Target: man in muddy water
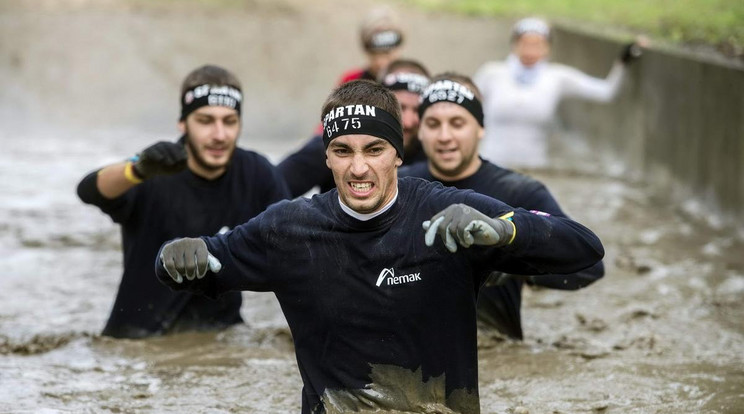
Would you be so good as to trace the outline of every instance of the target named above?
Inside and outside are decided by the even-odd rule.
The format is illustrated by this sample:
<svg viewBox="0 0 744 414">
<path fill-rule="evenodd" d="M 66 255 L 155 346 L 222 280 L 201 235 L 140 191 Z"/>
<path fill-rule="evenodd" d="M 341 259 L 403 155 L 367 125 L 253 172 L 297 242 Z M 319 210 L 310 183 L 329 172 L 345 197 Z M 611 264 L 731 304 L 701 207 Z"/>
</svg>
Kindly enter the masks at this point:
<svg viewBox="0 0 744 414">
<path fill-rule="evenodd" d="M 573 272 L 594 264 L 604 255 L 601 243 L 590 230 L 566 218 L 533 214 L 472 191 L 449 188 L 417 178 L 397 178 L 397 169 L 404 157 L 400 107 L 393 93 L 378 83 L 358 79 L 343 85 L 330 94 L 323 108 L 324 136 L 328 166 L 333 174 L 337 188 L 319 195 L 275 204 L 255 218 L 225 234 L 208 237 L 178 239 L 164 244 L 154 266 L 159 279 L 176 290 L 187 290 L 213 296 L 229 291 L 250 290 L 275 292 L 291 330 L 299 369 L 303 380 L 302 413 L 341 413 L 384 410 L 398 412 L 479 413 L 475 307 L 478 288 L 491 271 L 532 274 Z"/>
<path fill-rule="evenodd" d="M 460 189 L 471 189 L 502 201 L 510 205 L 545 214 L 562 217 L 567 217 L 546 187 L 539 181 L 493 164 L 478 155 L 479 144 L 484 134 L 480 91 L 468 77 L 453 73 L 446 73 L 434 77 L 422 96 L 422 102 L 419 108 L 421 121 L 418 137 L 429 160 L 401 168 L 399 175 L 420 177 Z M 502 334 L 515 339 L 523 339 L 520 310 L 521 306 L 521 291 L 524 284 L 567 290 L 581 289 L 604 276 L 604 268 L 601 261 L 591 267 L 571 274 L 519 276 L 496 272 L 490 276 L 479 292 L 477 307 L 478 320 L 486 327 L 495 329 Z"/>
<path fill-rule="evenodd" d="M 78 194 L 83 201 L 96 206 L 122 226 L 124 271 L 114 305 L 102 335 L 123 338 L 138 338 L 180 331 L 220 329 L 242 321 L 240 314 L 241 296 L 239 292 L 232 292 L 217 299 L 182 292 L 175 293 L 155 280 L 152 263 L 161 244 L 173 238 L 217 233 L 245 222 L 262 211 L 269 205 L 288 196 L 286 185 L 276 170 L 262 155 L 236 147 L 241 127 L 240 108 L 242 97 L 240 83 L 232 73 L 220 67 L 207 65 L 194 70 L 184 80 L 181 89 L 181 115 L 177 126 L 183 135 L 178 142 L 158 142 L 146 148 L 135 157 L 94 171 L 83 178 L 78 187 Z"/>
<path fill-rule="evenodd" d="M 419 123 L 418 109 L 420 94 L 428 84 L 429 72 L 420 62 L 408 59 L 397 59 L 388 65 L 378 81 L 392 91 L 400 103 L 402 120 L 404 147 L 404 165 L 409 164 L 426 159 L 417 138 Z M 325 167 L 325 149 L 322 138 L 322 130 L 317 135 L 313 137 L 299 150 L 289 155 L 278 164 L 278 168 L 284 177 L 290 190 L 292 197 L 302 196 L 317 186 L 321 193 L 329 190 L 335 186 L 333 175 L 330 170 Z"/>
</svg>

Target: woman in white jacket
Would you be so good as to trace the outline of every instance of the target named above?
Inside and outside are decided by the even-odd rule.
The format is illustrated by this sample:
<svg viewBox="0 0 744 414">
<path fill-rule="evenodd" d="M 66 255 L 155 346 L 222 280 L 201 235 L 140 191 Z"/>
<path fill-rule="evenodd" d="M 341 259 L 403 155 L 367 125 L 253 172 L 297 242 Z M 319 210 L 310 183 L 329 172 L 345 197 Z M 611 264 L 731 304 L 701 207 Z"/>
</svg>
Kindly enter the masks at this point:
<svg viewBox="0 0 744 414">
<path fill-rule="evenodd" d="M 554 119 L 558 104 L 564 97 L 576 97 L 599 102 L 609 102 L 616 96 L 625 73 L 627 64 L 640 56 L 640 47 L 635 43 L 627 45 L 605 79 L 592 77 L 574 68 L 546 61 L 550 51 L 550 27 L 541 19 L 527 18 L 517 22 L 512 31 L 512 52 L 504 62 L 487 62 L 475 73 L 474 80 L 484 97 L 485 133 L 481 151 L 482 156 L 499 165 L 511 167 L 545 167 L 548 163 L 548 149 L 547 136 Z"/>
</svg>

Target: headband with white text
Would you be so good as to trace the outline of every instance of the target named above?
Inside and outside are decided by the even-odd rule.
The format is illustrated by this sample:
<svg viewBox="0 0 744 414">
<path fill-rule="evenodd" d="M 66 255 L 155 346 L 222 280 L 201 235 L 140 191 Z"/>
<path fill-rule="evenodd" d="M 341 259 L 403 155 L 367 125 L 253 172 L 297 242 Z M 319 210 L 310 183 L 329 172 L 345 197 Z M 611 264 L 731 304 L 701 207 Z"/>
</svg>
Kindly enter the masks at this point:
<svg viewBox="0 0 744 414">
<path fill-rule="evenodd" d="M 401 45 L 403 41 L 402 34 L 396 30 L 383 30 L 385 31 L 380 31 L 373 34 L 365 41 L 364 46 L 367 51 L 375 52 L 380 51 L 386 51 L 397 47 Z"/>
<path fill-rule="evenodd" d="M 405 73 L 401 72 L 399 73 L 393 73 L 386 75 L 383 79 L 382 84 L 390 90 L 395 91 L 402 90 L 407 91 L 421 95 L 429 83 L 429 79 L 427 77 L 417 73 Z"/>
<path fill-rule="evenodd" d="M 404 149 L 401 123 L 389 113 L 376 106 L 358 104 L 335 107 L 323 116 L 323 141 L 326 149 L 332 140 L 343 135 L 354 135 L 358 134 L 374 136 L 387 140 L 395 149 L 399 157 L 403 160 Z"/>
<path fill-rule="evenodd" d="M 454 81 L 445 79 L 446 80 L 439 80 L 429 85 L 424 91 L 420 101 L 419 112 L 419 117 L 422 119 L 427 108 L 439 102 L 450 102 L 461 106 L 471 113 L 481 127 L 483 124 L 483 120 L 484 116 L 481 102 L 469 88 L 464 85 Z"/>
<path fill-rule="evenodd" d="M 239 89 L 229 86 L 217 86 L 205 84 L 198 86 L 186 91 L 183 96 L 181 101 L 182 107 L 180 120 L 184 121 L 190 113 L 204 106 L 222 106 L 234 109 L 240 114 L 241 110 L 242 93 Z"/>
</svg>

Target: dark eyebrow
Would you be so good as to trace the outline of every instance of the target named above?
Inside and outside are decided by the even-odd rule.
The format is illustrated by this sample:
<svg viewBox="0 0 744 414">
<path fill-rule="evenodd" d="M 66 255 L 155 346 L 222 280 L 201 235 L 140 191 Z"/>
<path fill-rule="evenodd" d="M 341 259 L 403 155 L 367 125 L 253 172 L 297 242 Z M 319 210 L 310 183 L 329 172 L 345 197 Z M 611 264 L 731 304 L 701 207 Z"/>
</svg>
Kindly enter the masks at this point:
<svg viewBox="0 0 744 414">
<path fill-rule="evenodd" d="M 383 144 L 387 142 L 387 140 L 381 138 L 377 138 L 377 139 L 364 146 L 364 148 L 362 149 L 366 150 L 378 145 L 385 145 Z"/>
<path fill-rule="evenodd" d="M 386 140 L 381 138 L 378 138 L 363 147 L 363 150 L 366 150 L 372 147 L 379 145 L 383 145 L 387 142 Z M 339 142 L 336 140 L 332 140 L 330 144 L 329 143 L 329 147 L 335 147 L 347 149 L 351 149 L 351 147 L 347 144 Z"/>
<path fill-rule="evenodd" d="M 332 140 L 330 144 L 329 143 L 329 147 L 334 147 L 346 149 L 350 149 L 350 146 L 344 143 L 342 143 L 336 140 Z"/>
</svg>

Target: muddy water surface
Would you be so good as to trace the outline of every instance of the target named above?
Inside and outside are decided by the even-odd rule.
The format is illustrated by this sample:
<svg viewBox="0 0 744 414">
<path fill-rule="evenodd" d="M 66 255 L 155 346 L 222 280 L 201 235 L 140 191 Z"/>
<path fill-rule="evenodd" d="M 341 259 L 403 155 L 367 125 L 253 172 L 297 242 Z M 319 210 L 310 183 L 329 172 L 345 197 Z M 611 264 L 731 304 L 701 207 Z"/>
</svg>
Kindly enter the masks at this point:
<svg viewBox="0 0 744 414">
<path fill-rule="evenodd" d="M 279 413 L 300 411 L 300 382 L 288 330 L 272 294 L 246 293 L 243 314 L 248 323 L 220 333 L 177 335 L 140 341 L 114 340 L 97 336 L 109 312 L 122 270 L 118 227 L 95 209 L 81 204 L 73 192 L 78 181 L 90 169 L 124 158 L 156 140 L 174 138 L 178 81 L 190 68 L 209 60 L 235 69 L 248 90 L 242 146 L 259 149 L 275 161 L 296 146 L 313 127 L 321 101 L 340 72 L 361 59 L 352 41 L 359 11 L 335 1 L 245 2 L 226 10 L 193 5 L 176 9 L 113 1 L 91 4 L 84 1 L 9 3 L 0 4 L 0 143 L 0 268 L 0 412 L 108 412 Z M 555 160 L 555 169 L 533 172 L 548 185 L 567 211 L 596 231 L 606 244 L 607 277 L 580 292 L 525 290 L 523 315 L 526 340 L 521 343 L 505 341 L 484 331 L 481 336 L 480 389 L 483 413 L 744 413 L 744 262 L 742 242 L 724 229 L 712 229 L 679 213 L 679 207 L 658 202 L 639 184 L 627 183 L 584 160 L 591 154 L 566 151 Z M 412 30 L 409 54 L 427 62 L 436 71 L 452 67 L 470 74 L 484 59 L 498 56 L 506 26 L 498 22 L 426 15 L 403 10 Z"/>
</svg>

